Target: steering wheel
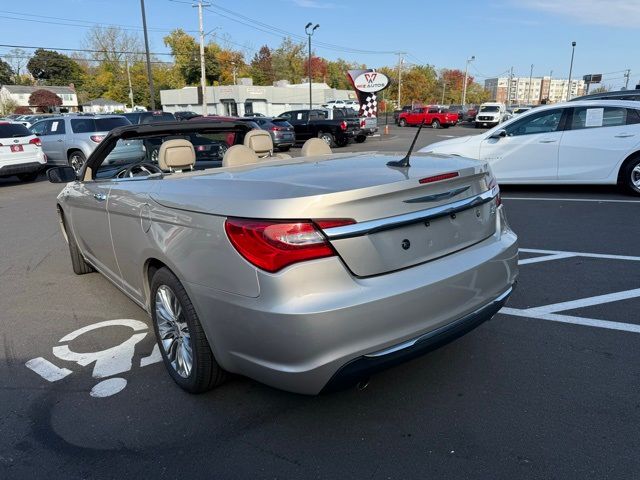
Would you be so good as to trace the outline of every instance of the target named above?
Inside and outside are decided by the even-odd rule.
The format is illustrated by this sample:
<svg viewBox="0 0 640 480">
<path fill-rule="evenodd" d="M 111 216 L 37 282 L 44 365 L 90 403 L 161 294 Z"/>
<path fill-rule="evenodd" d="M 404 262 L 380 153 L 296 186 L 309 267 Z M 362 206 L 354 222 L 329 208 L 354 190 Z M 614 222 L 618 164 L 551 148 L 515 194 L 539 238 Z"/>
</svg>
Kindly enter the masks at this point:
<svg viewBox="0 0 640 480">
<path fill-rule="evenodd" d="M 140 163 L 136 163 L 120 171 L 116 174 L 116 178 L 132 178 L 138 176 L 144 175 L 146 176 L 163 172 L 159 167 L 151 163 L 144 162 Z"/>
</svg>

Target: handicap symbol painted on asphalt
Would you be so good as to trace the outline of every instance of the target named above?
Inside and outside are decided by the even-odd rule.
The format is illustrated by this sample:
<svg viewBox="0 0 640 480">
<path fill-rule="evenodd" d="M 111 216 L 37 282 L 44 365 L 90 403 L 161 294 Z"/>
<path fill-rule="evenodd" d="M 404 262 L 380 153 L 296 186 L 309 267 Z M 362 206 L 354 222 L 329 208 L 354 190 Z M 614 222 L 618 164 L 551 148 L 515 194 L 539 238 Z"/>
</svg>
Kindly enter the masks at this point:
<svg viewBox="0 0 640 480">
<path fill-rule="evenodd" d="M 132 330 L 132 336 L 118 345 L 107 349 L 95 352 L 75 352 L 70 349 L 68 344 L 59 345 L 52 348 L 53 355 L 63 361 L 75 363 L 83 367 L 93 364 L 92 378 L 103 379 L 92 388 L 90 395 L 97 398 L 109 397 L 122 391 L 127 386 L 127 380 L 117 375 L 130 371 L 133 365 L 133 359 L 136 345 L 146 337 L 148 332 L 148 325 L 141 321 L 130 319 L 117 319 L 95 323 L 78 329 L 66 335 L 60 339 L 58 343 L 69 342 L 88 332 L 103 328 L 115 326 L 128 327 Z M 74 372 L 68 368 L 60 367 L 41 357 L 37 357 L 28 361 L 25 366 L 49 382 L 55 382 L 63 379 Z M 163 361 L 157 344 L 155 344 L 152 353 L 148 356 L 141 359 L 140 367 L 146 366 Z"/>
</svg>

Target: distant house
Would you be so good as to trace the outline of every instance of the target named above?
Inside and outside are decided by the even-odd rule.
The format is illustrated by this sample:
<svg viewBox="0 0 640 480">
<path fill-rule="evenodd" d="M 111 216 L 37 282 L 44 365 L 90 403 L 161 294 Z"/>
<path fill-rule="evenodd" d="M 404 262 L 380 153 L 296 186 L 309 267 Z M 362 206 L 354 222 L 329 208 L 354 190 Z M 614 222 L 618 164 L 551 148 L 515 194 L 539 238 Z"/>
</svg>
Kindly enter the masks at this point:
<svg viewBox="0 0 640 480">
<path fill-rule="evenodd" d="M 113 113 L 117 111 L 125 111 L 125 104 L 113 100 L 102 98 L 97 98 L 86 103 L 82 105 L 83 111 L 89 113 Z"/>
<path fill-rule="evenodd" d="M 69 86 L 34 86 L 12 85 L 3 85 L 0 89 L 0 99 L 3 101 L 10 99 L 19 106 L 31 108 L 35 113 L 35 107 L 29 106 L 29 98 L 32 93 L 37 90 L 47 90 L 52 92 L 59 96 L 62 100 L 62 105 L 56 108 L 57 111 L 63 111 L 74 112 L 78 111 L 78 104 L 77 95 L 75 89 Z"/>
</svg>

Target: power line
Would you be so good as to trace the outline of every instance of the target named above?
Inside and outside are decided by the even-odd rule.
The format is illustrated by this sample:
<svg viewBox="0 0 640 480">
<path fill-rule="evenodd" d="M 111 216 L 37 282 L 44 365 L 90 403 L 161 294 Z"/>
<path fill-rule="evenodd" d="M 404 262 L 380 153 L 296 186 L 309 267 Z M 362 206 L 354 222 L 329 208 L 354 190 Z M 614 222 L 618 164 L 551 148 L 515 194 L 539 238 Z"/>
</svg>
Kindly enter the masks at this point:
<svg viewBox="0 0 640 480">
<path fill-rule="evenodd" d="M 35 49 L 33 50 L 39 49 L 61 51 L 81 52 L 90 53 L 113 53 L 118 54 L 139 55 L 143 55 L 146 53 L 143 51 L 139 52 L 135 51 L 126 51 L 104 50 L 83 49 L 65 48 L 46 46 L 47 47 L 39 46 L 13 45 L 14 44 L 0 44 L 0 47 L 12 48 Z M 151 55 L 156 55 L 173 56 L 173 54 L 169 52 L 150 52 Z"/>
</svg>

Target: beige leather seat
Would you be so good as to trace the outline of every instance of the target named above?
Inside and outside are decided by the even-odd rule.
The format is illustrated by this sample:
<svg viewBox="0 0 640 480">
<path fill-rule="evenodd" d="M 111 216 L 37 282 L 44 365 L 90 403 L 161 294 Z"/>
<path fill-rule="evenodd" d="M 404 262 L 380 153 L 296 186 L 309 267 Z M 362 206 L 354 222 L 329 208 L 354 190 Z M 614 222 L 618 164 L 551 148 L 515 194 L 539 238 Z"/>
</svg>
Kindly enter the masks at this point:
<svg viewBox="0 0 640 480">
<path fill-rule="evenodd" d="M 158 163 L 160 168 L 165 171 L 179 171 L 192 170 L 196 160 L 196 155 L 192 143 L 184 139 L 171 139 L 163 142 L 160 147 L 158 154 Z"/>
<path fill-rule="evenodd" d="M 271 136 L 267 131 L 258 129 L 253 129 L 246 134 L 244 140 L 244 145 L 253 150 L 259 159 L 286 159 L 292 158 L 289 154 L 274 153 L 274 148 Z"/>
<path fill-rule="evenodd" d="M 323 140 L 319 138 L 309 138 L 303 145 L 301 151 L 301 156 L 314 156 L 331 154 L 332 151 L 329 145 Z"/>
<path fill-rule="evenodd" d="M 255 152 L 245 145 L 234 145 L 228 149 L 224 155 L 222 163 L 222 167 L 230 167 L 253 164 L 258 163 L 259 159 Z"/>
</svg>

